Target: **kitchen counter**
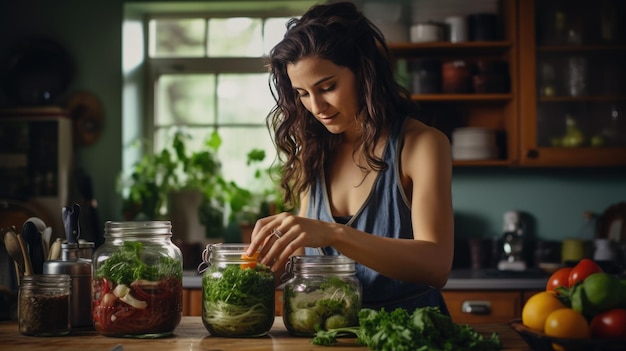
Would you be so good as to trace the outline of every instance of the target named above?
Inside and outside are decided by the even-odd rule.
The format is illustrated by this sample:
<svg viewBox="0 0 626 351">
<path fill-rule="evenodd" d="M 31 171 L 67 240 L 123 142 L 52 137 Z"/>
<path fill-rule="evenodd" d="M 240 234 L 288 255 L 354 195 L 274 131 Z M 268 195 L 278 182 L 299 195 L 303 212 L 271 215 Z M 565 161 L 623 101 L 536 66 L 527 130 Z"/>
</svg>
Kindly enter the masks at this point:
<svg viewBox="0 0 626 351">
<path fill-rule="evenodd" d="M 499 271 L 495 269 L 482 269 L 478 270 L 466 269 L 455 269 L 451 271 L 447 284 L 442 290 L 544 290 L 549 276 L 550 275 L 540 270 L 529 269 L 525 271 L 519 272 L 512 271 L 508 272 Z M 202 287 L 201 277 L 196 271 L 186 271 L 183 277 L 183 287 L 191 289 Z"/>
<path fill-rule="evenodd" d="M 70 351 L 75 350 L 108 351 L 120 345 L 115 351 L 142 351 L 146 350 L 155 351 L 190 351 L 194 350 L 217 351 L 235 350 L 244 351 L 265 351 L 270 350 L 293 351 L 305 350 L 346 351 L 367 350 L 367 347 L 356 347 L 353 339 L 347 338 L 341 339 L 342 346 L 329 347 L 312 345 L 309 337 L 295 337 L 290 335 L 285 328 L 281 318 L 277 317 L 268 336 L 259 338 L 224 338 L 210 336 L 203 325 L 200 317 L 184 317 L 172 337 L 159 339 L 127 339 L 106 337 L 100 335 L 94 331 L 74 333 L 68 336 L 56 337 L 30 337 L 19 334 L 17 323 L 13 321 L 0 322 L 0 343 L 3 349 L 9 349 L 13 351 L 64 350 Z M 530 349 L 520 336 L 507 324 L 484 324 L 473 327 L 476 331 L 486 336 L 494 332 L 498 334 L 503 346 L 503 351 L 530 351 Z"/>
</svg>

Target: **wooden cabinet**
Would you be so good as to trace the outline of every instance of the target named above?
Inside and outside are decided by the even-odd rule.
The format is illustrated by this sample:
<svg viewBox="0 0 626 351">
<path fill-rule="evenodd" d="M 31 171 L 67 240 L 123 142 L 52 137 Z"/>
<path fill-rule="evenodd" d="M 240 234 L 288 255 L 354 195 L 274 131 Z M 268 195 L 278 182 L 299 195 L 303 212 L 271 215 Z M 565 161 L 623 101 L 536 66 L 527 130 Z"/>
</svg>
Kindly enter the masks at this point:
<svg viewBox="0 0 626 351">
<path fill-rule="evenodd" d="M 507 166 L 515 163 L 519 154 L 518 125 L 518 93 L 517 47 L 516 28 L 517 24 L 516 11 L 516 0 L 503 0 L 498 2 L 498 22 L 496 40 L 491 41 L 439 42 L 417 43 L 390 43 L 389 47 L 394 58 L 401 62 L 406 62 L 408 82 L 415 79 L 412 64 L 418 60 L 430 59 L 440 63 L 444 72 L 443 64 L 456 62 L 468 65 L 471 69 L 468 92 L 452 93 L 444 88 L 446 77 L 442 72 L 442 87 L 439 92 L 418 93 L 411 84 L 412 99 L 418 102 L 422 109 L 422 116 L 426 121 L 445 132 L 451 139 L 454 130 L 460 127 L 481 127 L 495 131 L 498 152 L 498 156 L 477 160 L 465 159 L 454 159 L 455 166 Z M 493 93 L 480 93 L 472 86 L 472 80 L 475 75 L 475 69 L 482 63 L 495 63 L 506 69 L 508 82 L 503 90 Z"/>
<path fill-rule="evenodd" d="M 202 316 L 202 289 L 193 289 L 189 288 L 187 289 L 183 289 L 183 316 Z"/>
<path fill-rule="evenodd" d="M 498 60 L 506 62 L 509 68 L 510 84 L 508 93 L 482 94 L 471 92 L 460 94 L 433 93 L 412 95 L 412 99 L 419 103 L 426 121 L 445 132 L 452 139 L 453 130 L 460 127 L 483 127 L 496 131 L 499 156 L 495 158 L 470 160 L 454 160 L 454 166 L 578 167 L 626 166 L 626 65 L 626 2 L 619 0 L 600 0 L 591 7 L 586 0 L 499 0 L 498 4 L 499 36 L 496 41 L 470 41 L 458 43 L 441 42 L 423 43 L 389 43 L 392 54 L 399 62 L 407 62 L 408 68 L 415 59 L 434 58 L 444 61 L 463 61 L 473 63 L 483 60 Z M 407 75 L 412 76 L 409 68 Z"/>
<path fill-rule="evenodd" d="M 626 70 L 623 64 L 626 60 L 626 3 L 618 0 L 600 0 L 590 7 L 588 2 L 577 1 L 548 0 L 542 1 L 519 1 L 519 35 L 520 71 L 525 73 L 520 75 L 520 87 L 521 147 L 520 164 L 528 166 L 626 166 Z"/>
<path fill-rule="evenodd" d="M 472 290 L 444 290 L 443 295 L 452 318 L 454 322 L 463 324 L 506 323 L 513 319 L 521 317 L 521 312 L 525 301 L 537 291 L 524 291 Z"/>
</svg>

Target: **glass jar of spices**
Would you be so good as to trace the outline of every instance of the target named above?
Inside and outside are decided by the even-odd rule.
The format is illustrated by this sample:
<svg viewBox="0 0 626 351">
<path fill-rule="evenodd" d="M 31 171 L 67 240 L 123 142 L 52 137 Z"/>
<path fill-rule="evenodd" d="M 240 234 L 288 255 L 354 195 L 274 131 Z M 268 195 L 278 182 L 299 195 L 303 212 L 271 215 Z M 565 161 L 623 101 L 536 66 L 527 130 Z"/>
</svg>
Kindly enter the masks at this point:
<svg viewBox="0 0 626 351">
<path fill-rule="evenodd" d="M 70 334 L 70 276 L 65 274 L 57 275 L 33 275 L 23 276 L 18 294 L 18 316 L 19 332 L 24 335 L 33 336 L 58 336 Z"/>
<path fill-rule="evenodd" d="M 343 256 L 293 256 L 287 264 L 286 271 L 291 277 L 284 286 L 283 301 L 283 320 L 286 328 L 291 334 L 299 336 L 311 336 L 315 334 L 318 328 L 325 330 L 343 327 L 359 326 L 358 316 L 362 303 L 362 290 L 360 282 L 356 276 L 355 262 L 350 258 Z"/>
<path fill-rule="evenodd" d="M 95 329 L 100 333 L 107 336 L 135 338 L 157 338 L 171 335 L 182 319 L 182 255 L 180 249 L 171 242 L 171 223 L 167 221 L 144 221 L 115 222 L 109 221 L 105 225 L 105 242 L 96 251 L 93 256 L 92 301 L 92 316 Z"/>
<path fill-rule="evenodd" d="M 225 337 L 253 337 L 266 335 L 273 325 L 275 312 L 275 282 L 273 273 L 267 266 L 257 262 L 258 252 L 251 257 L 246 255 L 248 244 L 221 244 L 207 245 L 203 253 L 203 262 L 199 268 L 202 274 L 203 301 L 202 306 L 202 322 L 211 335 Z"/>
</svg>

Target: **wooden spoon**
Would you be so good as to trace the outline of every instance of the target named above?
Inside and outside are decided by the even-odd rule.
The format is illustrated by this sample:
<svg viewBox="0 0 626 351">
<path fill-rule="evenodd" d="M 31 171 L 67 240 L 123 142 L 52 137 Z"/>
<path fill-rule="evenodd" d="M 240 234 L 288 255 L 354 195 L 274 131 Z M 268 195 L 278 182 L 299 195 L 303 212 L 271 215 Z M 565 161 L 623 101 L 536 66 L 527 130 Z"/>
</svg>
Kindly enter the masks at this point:
<svg viewBox="0 0 626 351">
<path fill-rule="evenodd" d="M 24 260 L 25 256 L 18 241 L 16 233 L 12 230 L 7 230 L 4 237 L 4 242 L 8 255 L 13 259 L 16 264 L 18 268 L 18 281 L 20 281 L 21 277 L 24 273 L 25 269 L 25 264 Z"/>
<path fill-rule="evenodd" d="M 20 249 L 22 253 L 24 269 L 24 276 L 28 276 L 33 274 L 33 271 L 31 261 L 27 251 L 26 246 L 24 239 L 21 234 L 18 233 L 16 236 L 19 244 Z"/>
</svg>

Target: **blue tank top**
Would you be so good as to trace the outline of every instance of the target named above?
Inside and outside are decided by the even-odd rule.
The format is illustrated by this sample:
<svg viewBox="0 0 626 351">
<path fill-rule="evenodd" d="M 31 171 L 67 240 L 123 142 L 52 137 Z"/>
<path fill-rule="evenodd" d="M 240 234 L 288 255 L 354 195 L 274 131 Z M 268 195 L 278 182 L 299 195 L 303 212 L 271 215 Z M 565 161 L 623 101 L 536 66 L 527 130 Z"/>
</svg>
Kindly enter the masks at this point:
<svg viewBox="0 0 626 351">
<path fill-rule="evenodd" d="M 400 181 L 399 159 L 402 148 L 402 132 L 405 118 L 393 124 L 383 155 L 383 159 L 389 166 L 386 170 L 379 172 L 370 193 L 362 207 L 344 224 L 359 230 L 376 235 L 399 239 L 413 239 L 410 205 Z M 401 307 L 411 311 L 418 307 L 433 306 L 439 306 L 442 313 L 449 314 L 440 291 L 429 286 L 395 280 L 385 276 L 367 267 L 356 263 L 356 275 L 363 286 L 363 307 L 379 309 L 383 307 L 388 311 Z M 315 179 L 310 195 L 306 217 L 325 221 L 342 223 L 335 220 L 330 210 L 324 173 Z M 306 255 L 340 255 L 334 247 L 305 248 Z"/>
</svg>

